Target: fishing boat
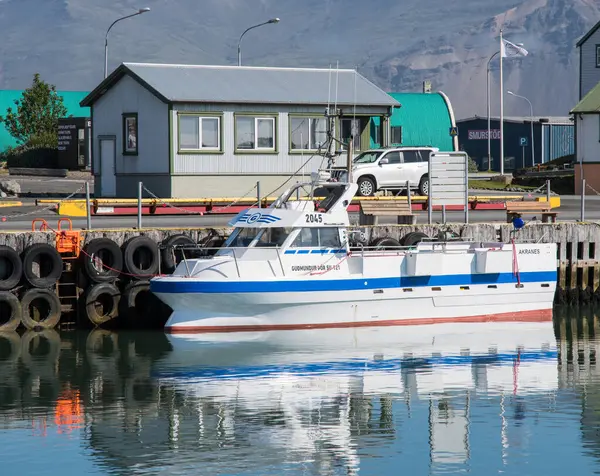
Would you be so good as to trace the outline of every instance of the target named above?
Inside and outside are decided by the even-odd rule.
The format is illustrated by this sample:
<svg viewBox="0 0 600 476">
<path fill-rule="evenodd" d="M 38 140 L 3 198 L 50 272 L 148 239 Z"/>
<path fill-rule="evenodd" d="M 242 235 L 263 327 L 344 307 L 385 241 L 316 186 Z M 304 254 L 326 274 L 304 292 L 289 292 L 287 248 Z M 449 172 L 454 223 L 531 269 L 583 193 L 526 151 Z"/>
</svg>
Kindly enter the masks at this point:
<svg viewBox="0 0 600 476">
<path fill-rule="evenodd" d="M 298 199 L 300 190 L 315 189 L 318 177 L 310 183 L 298 183 L 287 190 L 268 208 L 251 208 L 237 214 L 229 224 L 235 229 L 219 250 L 210 256 L 182 260 L 171 275 L 152 278 L 150 290 L 174 310 L 164 329 L 172 333 L 251 331 L 372 326 L 417 325 L 440 323 L 533 320 L 551 320 L 556 283 L 556 243 L 486 243 L 464 240 L 423 240 L 411 246 L 381 247 L 365 246 L 361 241 L 361 231 L 351 226 L 347 209 L 356 193 L 357 184 L 340 182 L 324 184 L 330 194 L 320 202 Z"/>
</svg>

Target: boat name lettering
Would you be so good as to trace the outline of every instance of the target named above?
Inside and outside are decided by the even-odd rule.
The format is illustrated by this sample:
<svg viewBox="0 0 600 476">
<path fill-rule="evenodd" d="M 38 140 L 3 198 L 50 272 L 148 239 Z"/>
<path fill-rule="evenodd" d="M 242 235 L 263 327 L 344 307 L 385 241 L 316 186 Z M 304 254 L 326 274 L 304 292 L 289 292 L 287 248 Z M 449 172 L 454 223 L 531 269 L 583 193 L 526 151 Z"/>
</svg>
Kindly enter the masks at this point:
<svg viewBox="0 0 600 476">
<path fill-rule="evenodd" d="M 306 222 L 307 223 L 321 223 L 323 222 L 323 218 L 322 215 L 318 214 L 314 214 L 309 213 L 305 214 Z"/>
<path fill-rule="evenodd" d="M 519 254 L 540 254 L 540 249 L 534 248 L 536 249 L 521 249 L 519 250 Z"/>
<path fill-rule="evenodd" d="M 293 271 L 321 271 L 340 270 L 340 264 L 333 265 L 329 265 L 321 264 L 319 265 L 300 265 L 292 266 L 291 269 Z"/>
</svg>

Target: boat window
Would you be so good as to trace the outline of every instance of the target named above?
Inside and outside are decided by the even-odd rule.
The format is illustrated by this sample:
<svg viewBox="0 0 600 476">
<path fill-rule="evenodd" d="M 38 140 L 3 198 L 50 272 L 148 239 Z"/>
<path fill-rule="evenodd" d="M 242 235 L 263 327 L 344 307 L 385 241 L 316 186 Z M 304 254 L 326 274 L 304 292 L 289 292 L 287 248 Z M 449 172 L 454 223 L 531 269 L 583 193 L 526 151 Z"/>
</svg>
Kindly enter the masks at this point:
<svg viewBox="0 0 600 476">
<path fill-rule="evenodd" d="M 223 247 L 247 247 L 254 239 L 262 229 L 260 228 L 237 228 L 224 243 Z"/>
<path fill-rule="evenodd" d="M 275 228 L 265 228 L 261 230 L 263 232 L 258 235 L 258 240 L 255 246 L 258 247 L 281 247 L 293 229 L 294 228 L 290 228 L 277 227 Z"/>
<path fill-rule="evenodd" d="M 233 232 L 223 246 L 224 248 L 247 247 L 256 239 L 257 239 L 255 246 L 258 247 L 281 247 L 285 241 L 293 229 L 294 228 L 284 228 L 280 227 L 272 228 L 266 228 L 252 227 L 250 228 L 238 228 Z"/>
<path fill-rule="evenodd" d="M 330 227 L 323 227 L 321 228 L 302 228 L 298 235 L 291 245 L 291 247 L 307 247 L 334 248 L 338 249 L 342 247 L 338 228 Z"/>
</svg>

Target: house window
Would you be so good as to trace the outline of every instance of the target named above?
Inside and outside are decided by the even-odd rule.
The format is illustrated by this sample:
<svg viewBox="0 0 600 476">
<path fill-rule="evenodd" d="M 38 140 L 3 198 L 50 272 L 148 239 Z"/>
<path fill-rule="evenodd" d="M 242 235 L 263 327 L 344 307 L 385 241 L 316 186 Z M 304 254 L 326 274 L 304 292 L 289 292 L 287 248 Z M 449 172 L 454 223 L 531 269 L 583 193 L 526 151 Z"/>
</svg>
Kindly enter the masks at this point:
<svg viewBox="0 0 600 476">
<path fill-rule="evenodd" d="M 123 116 L 123 155 L 138 155 L 138 117 L 137 113 L 125 113 Z"/>
<path fill-rule="evenodd" d="M 290 150 L 316 150 L 323 146 L 327 139 L 327 122 L 325 118 L 299 117 L 290 117 L 291 145 Z"/>
<path fill-rule="evenodd" d="M 600 44 L 598 45 L 596 45 L 596 67 L 599 68 L 600 68 Z"/>
<path fill-rule="evenodd" d="M 352 135 L 353 141 L 354 150 L 361 150 L 361 119 L 341 119 L 341 138 L 344 143 L 348 143 Z"/>
<path fill-rule="evenodd" d="M 236 146 L 236 150 L 258 150 L 275 151 L 275 117 L 236 116 L 235 120 L 236 128 L 235 140 Z"/>
<path fill-rule="evenodd" d="M 179 115 L 179 150 L 185 151 L 206 150 L 220 150 L 221 146 L 220 142 L 220 117 L 193 115 Z"/>
<path fill-rule="evenodd" d="M 402 126 L 392 126 L 391 129 L 391 143 L 394 144 L 401 144 L 402 142 Z"/>
</svg>

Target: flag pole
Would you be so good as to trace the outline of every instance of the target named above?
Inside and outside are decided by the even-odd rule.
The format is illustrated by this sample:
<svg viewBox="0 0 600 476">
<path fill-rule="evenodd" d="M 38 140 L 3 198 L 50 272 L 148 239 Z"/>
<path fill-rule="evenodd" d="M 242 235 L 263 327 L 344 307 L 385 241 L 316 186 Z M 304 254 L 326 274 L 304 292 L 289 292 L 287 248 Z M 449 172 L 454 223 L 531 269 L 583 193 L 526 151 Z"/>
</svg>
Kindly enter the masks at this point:
<svg viewBox="0 0 600 476">
<path fill-rule="evenodd" d="M 503 132 L 504 120 L 504 106 L 503 75 L 503 58 L 504 54 L 503 35 L 503 31 L 504 30 L 500 29 L 500 60 L 499 58 L 500 66 L 500 174 L 504 176 L 504 136 Z"/>
</svg>

